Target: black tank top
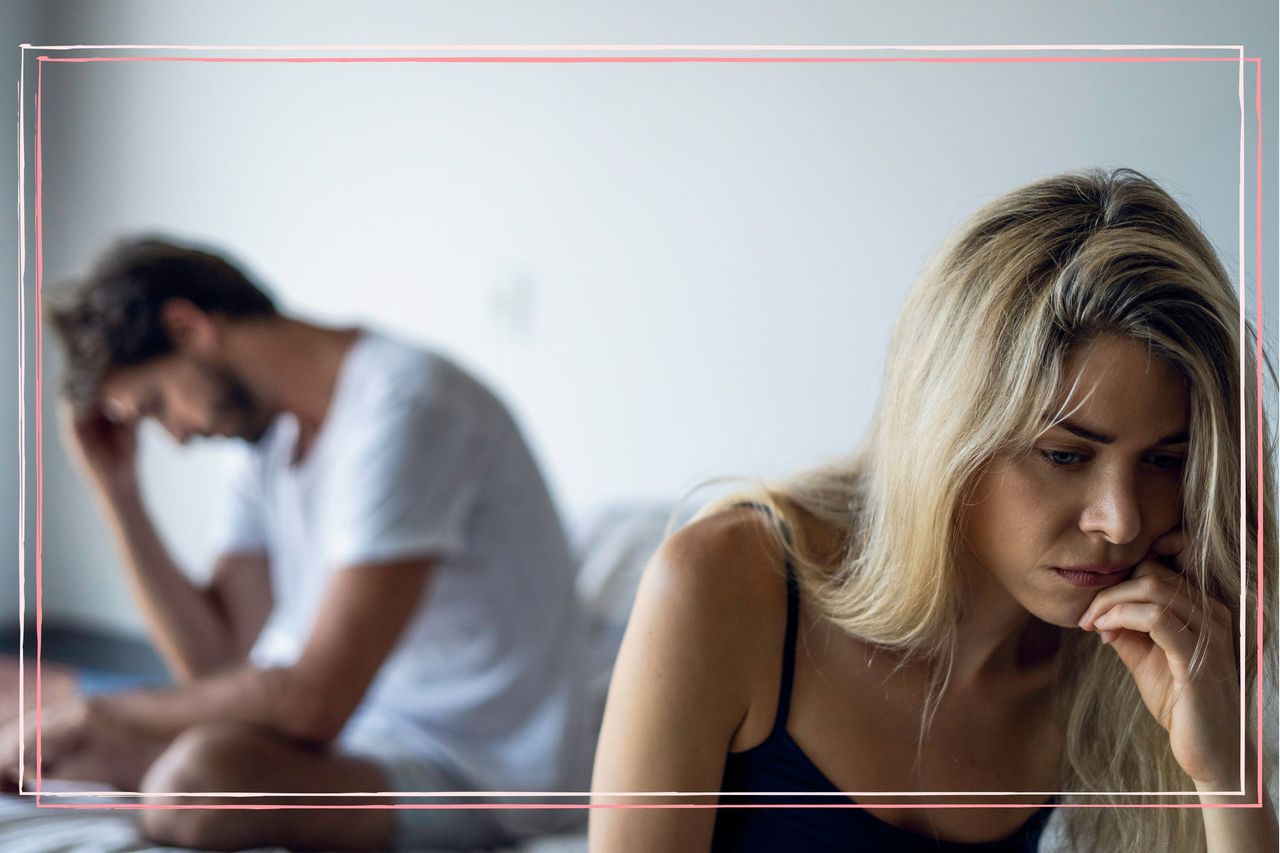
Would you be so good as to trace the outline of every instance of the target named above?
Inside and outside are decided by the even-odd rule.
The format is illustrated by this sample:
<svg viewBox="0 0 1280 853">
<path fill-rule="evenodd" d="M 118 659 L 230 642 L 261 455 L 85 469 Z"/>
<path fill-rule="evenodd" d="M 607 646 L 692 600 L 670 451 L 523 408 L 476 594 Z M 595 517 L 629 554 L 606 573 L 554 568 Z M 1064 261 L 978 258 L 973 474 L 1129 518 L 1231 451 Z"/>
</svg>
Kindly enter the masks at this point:
<svg viewBox="0 0 1280 853">
<path fill-rule="evenodd" d="M 1053 808 L 1046 805 L 1013 834 L 999 841 L 975 843 L 948 842 L 904 830 L 881 820 L 847 797 L 761 796 L 723 797 L 721 804 L 826 804 L 832 808 L 734 808 L 717 810 L 711 853 L 778 853 L 784 851 L 867 853 L 1033 853 Z M 787 616 L 781 684 L 775 721 L 769 737 L 754 748 L 728 754 L 720 790 L 733 792 L 754 791 L 836 792 L 840 791 L 816 766 L 786 731 L 792 689 L 798 622 L 799 592 L 792 566 L 787 562 Z"/>
</svg>

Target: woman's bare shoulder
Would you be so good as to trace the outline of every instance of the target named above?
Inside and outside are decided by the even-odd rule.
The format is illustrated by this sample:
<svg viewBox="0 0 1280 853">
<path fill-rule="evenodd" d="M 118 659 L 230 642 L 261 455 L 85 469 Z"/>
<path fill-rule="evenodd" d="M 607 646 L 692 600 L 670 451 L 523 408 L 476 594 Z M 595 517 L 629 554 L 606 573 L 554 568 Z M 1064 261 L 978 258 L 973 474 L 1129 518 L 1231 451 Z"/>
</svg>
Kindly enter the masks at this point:
<svg viewBox="0 0 1280 853">
<path fill-rule="evenodd" d="M 732 614 L 739 617 L 760 615 L 760 609 L 772 610 L 785 600 L 784 559 L 783 548 L 774 533 L 770 519 L 761 510 L 748 506 L 736 506 L 724 509 L 697 520 L 668 537 L 656 553 L 648 570 L 663 587 L 670 587 L 670 593 L 689 597 L 709 616 L 718 613 Z"/>
<path fill-rule="evenodd" d="M 603 803 L 662 802 L 651 798 L 630 800 L 625 791 L 717 791 L 722 783 L 726 757 L 746 721 L 755 719 L 762 694 L 758 662 L 778 657 L 771 649 L 780 643 L 785 619 L 785 597 L 781 553 L 766 516 L 750 508 L 732 508 L 703 517 L 668 537 L 646 567 L 614 669 L 597 749 L 592 786 Z M 715 812 L 701 809 L 659 810 L 599 809 L 591 817 L 591 849 L 628 850 L 710 850 Z"/>
<path fill-rule="evenodd" d="M 780 553 L 764 518 L 758 511 L 731 509 L 702 518 L 668 537 L 646 567 L 613 673 L 595 760 L 593 789 L 616 798 L 623 791 L 715 791 L 721 783 L 727 751 L 758 700 L 758 678 L 754 668 L 761 642 L 779 637 L 785 617 L 785 586 L 780 576 Z M 641 850 L 710 849 L 714 813 L 702 810 L 639 811 L 609 808 L 592 813 L 591 848 Z"/>
</svg>

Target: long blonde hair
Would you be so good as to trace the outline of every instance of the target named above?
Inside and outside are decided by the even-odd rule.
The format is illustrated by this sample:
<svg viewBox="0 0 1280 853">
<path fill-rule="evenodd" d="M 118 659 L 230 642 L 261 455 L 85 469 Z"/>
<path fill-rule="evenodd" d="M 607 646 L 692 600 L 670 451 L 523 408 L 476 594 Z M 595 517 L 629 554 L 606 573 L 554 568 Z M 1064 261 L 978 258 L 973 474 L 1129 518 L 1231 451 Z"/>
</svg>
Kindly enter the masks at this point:
<svg viewBox="0 0 1280 853">
<path fill-rule="evenodd" d="M 1277 537 L 1270 434 L 1264 430 L 1261 471 L 1266 495 L 1259 529 L 1257 383 L 1251 370 L 1240 371 L 1241 350 L 1251 357 L 1255 339 L 1249 327 L 1241 341 L 1239 305 L 1229 279 L 1205 236 L 1174 199 L 1148 178 L 1132 170 L 1094 170 L 1041 180 L 991 201 L 959 227 L 933 256 L 908 298 L 892 338 L 876 418 L 856 453 L 752 493 L 773 508 L 780 540 L 794 563 L 803 593 L 820 616 L 853 635 L 934 664 L 934 689 L 924 709 L 921 742 L 952 665 L 959 608 L 960 510 L 982 466 L 1003 451 L 1028 446 L 1054 417 L 1068 353 L 1108 334 L 1135 339 L 1183 374 L 1190 389 L 1190 439 L 1183 486 L 1183 524 L 1191 550 L 1188 575 L 1200 595 L 1225 602 L 1249 639 L 1256 636 L 1258 535 L 1263 532 L 1266 568 L 1274 578 Z M 1195 791 L 1171 754 L 1168 735 L 1148 712 L 1118 656 L 1081 631 L 1066 631 L 1059 655 L 1063 676 L 1058 711 L 1064 737 L 1060 791 Z M 1201 813 L 1196 809 L 1091 809 L 1066 809 L 1065 828 L 1079 849 L 1126 853 L 1204 849 Z M 817 558 L 803 536 L 797 508 L 842 534 L 846 551 L 834 569 L 828 554 Z M 1248 731 L 1255 731 L 1257 648 L 1245 642 Z M 1123 805 L 1171 801 L 1171 796 L 1067 796 L 1067 801 Z M 1266 637 L 1275 637 L 1273 582 L 1264 608 Z M 1193 666 L 1201 660 L 1207 637 L 1201 636 Z M 1274 660 L 1267 656 L 1268 682 L 1274 683 Z M 1196 798 L 1172 794 L 1174 801 L 1195 804 Z"/>
</svg>

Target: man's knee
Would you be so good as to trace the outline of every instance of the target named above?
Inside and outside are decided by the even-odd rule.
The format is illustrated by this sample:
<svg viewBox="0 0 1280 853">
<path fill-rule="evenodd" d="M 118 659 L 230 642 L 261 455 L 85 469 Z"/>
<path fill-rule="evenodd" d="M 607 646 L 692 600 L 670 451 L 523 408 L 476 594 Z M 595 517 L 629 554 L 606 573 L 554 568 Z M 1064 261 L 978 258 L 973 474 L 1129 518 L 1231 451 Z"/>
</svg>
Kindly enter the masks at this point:
<svg viewBox="0 0 1280 853">
<path fill-rule="evenodd" d="M 261 767 L 259 755 L 268 735 L 252 727 L 232 722 L 216 722 L 194 726 L 179 734 L 151 766 L 144 778 L 142 792 L 147 795 L 180 792 L 219 792 L 252 790 L 254 765 Z"/>
<path fill-rule="evenodd" d="M 234 849 L 242 846 L 237 820 L 222 809 L 206 808 L 228 800 L 210 797 L 172 797 L 165 794 L 253 791 L 255 764 L 260 767 L 260 753 L 265 735 L 256 729 L 236 723 L 220 722 L 195 726 L 181 733 L 156 760 L 143 778 L 141 790 L 146 804 L 167 807 L 143 810 L 140 821 L 146 834 L 157 841 L 178 846 L 212 849 Z"/>
</svg>

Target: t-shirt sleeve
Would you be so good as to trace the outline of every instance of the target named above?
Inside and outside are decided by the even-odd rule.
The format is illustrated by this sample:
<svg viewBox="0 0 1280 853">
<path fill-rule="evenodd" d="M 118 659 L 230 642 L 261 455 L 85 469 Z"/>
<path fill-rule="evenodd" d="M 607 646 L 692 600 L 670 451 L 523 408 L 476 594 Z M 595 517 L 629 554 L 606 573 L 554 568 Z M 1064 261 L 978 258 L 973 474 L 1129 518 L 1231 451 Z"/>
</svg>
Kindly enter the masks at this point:
<svg viewBox="0 0 1280 853">
<path fill-rule="evenodd" d="M 418 556 L 448 559 L 465 549 L 467 528 L 484 476 L 489 438 L 475 410 L 461 401 L 445 399 L 394 399 L 366 413 L 334 447 L 339 460 L 326 492 L 323 556 L 326 567 L 331 570 L 364 563 L 388 561 Z"/>
<path fill-rule="evenodd" d="M 213 554 L 219 554 L 265 551 L 268 547 L 265 523 L 265 503 L 260 460 L 252 451 L 242 448 L 234 452 L 226 464 L 227 480 L 220 516 L 215 526 Z"/>
</svg>

